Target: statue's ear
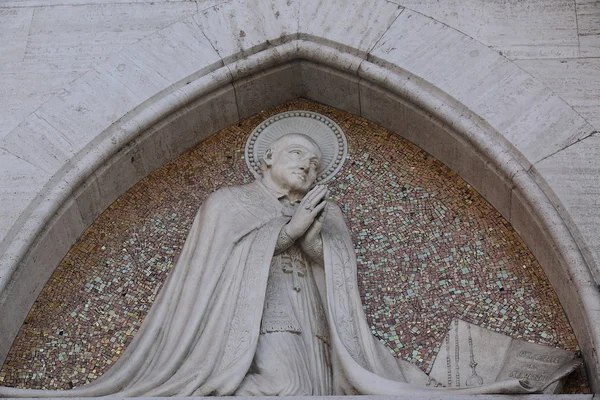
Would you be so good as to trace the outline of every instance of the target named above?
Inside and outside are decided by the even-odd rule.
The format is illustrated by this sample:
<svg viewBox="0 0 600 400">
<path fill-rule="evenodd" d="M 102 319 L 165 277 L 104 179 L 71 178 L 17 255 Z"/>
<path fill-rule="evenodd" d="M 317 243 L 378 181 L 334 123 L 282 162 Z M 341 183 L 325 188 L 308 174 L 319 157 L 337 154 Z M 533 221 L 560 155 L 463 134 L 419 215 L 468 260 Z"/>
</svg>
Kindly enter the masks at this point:
<svg viewBox="0 0 600 400">
<path fill-rule="evenodd" d="M 266 150 L 263 156 L 263 160 L 266 165 L 270 167 L 273 163 L 273 152 L 271 148 L 270 148 Z"/>
</svg>

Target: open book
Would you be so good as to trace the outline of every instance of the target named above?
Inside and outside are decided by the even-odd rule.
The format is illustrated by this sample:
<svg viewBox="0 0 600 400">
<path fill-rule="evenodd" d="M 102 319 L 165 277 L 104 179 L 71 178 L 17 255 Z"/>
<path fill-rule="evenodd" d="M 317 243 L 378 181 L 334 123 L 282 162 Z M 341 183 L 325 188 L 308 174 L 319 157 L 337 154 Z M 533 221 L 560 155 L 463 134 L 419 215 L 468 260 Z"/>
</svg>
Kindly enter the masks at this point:
<svg viewBox="0 0 600 400">
<path fill-rule="evenodd" d="M 562 386 L 562 381 L 579 363 L 576 352 L 564 350 L 513 339 L 505 335 L 485 329 L 461 320 L 453 320 L 441 346 L 429 375 L 440 384 L 446 387 L 470 387 L 513 379 L 526 380 L 533 386 L 543 388 L 543 393 L 549 394 L 559 392 Z"/>
</svg>

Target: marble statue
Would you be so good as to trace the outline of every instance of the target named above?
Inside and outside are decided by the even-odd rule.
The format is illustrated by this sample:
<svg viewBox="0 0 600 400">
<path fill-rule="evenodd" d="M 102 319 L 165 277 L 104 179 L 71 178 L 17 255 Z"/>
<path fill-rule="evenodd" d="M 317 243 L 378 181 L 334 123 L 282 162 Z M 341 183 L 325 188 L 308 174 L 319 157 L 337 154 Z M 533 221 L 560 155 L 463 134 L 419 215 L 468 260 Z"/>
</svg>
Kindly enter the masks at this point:
<svg viewBox="0 0 600 400">
<path fill-rule="evenodd" d="M 0 396 L 15 397 L 152 396 L 377 394 L 382 395 L 442 393 L 529 393 L 541 389 L 515 379 L 467 389 L 437 388 L 431 378 L 409 362 L 396 359 L 386 347 L 373 337 L 366 321 L 358 291 L 356 261 L 352 240 L 340 208 L 328 199 L 328 187 L 317 183 L 340 167 L 340 157 L 325 152 L 317 142 L 306 134 L 281 132 L 262 148 L 258 167 L 262 172 L 253 183 L 241 186 L 221 188 L 208 197 L 198 212 L 178 260 L 135 338 L 115 365 L 95 382 L 67 391 L 53 391 L 0 388 Z M 322 171 L 324 158 L 332 167 Z M 343 144 L 333 138 L 331 146 Z"/>
</svg>

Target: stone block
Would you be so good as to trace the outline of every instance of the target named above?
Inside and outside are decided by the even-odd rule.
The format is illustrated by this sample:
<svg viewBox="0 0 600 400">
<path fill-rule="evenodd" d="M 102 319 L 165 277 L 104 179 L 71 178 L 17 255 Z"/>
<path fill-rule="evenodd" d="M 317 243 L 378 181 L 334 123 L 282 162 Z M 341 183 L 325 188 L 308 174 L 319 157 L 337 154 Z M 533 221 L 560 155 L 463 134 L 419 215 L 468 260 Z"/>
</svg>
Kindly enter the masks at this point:
<svg viewBox="0 0 600 400">
<path fill-rule="evenodd" d="M 194 18 L 214 48 L 226 64 L 236 61 L 269 48 L 297 38 L 298 21 L 297 16 L 301 2 L 297 0 L 254 0 L 248 1 L 232 0 L 201 11 Z"/>
<path fill-rule="evenodd" d="M 593 127 L 579 115 L 561 99 L 554 95 L 549 89 L 545 89 L 534 97 L 528 105 L 514 114 L 511 121 L 507 118 L 505 128 L 500 130 L 504 136 L 533 164 L 590 135 L 593 131 Z"/>
<path fill-rule="evenodd" d="M 415 12 L 405 11 L 398 18 L 370 54 L 368 59 L 401 74 L 404 70 L 413 73 L 458 101 L 477 114 L 503 135 L 505 139 L 524 155 L 522 163 L 525 167 L 586 136 L 591 127 L 564 102 L 541 84 L 491 50 L 449 27 Z M 497 82 L 507 82 L 506 86 Z"/>
<path fill-rule="evenodd" d="M 598 156 L 600 149 L 600 137 L 594 135 L 560 151 L 535 165 L 532 171 L 536 179 L 549 195 L 553 203 L 574 236 L 598 284 L 600 284 L 600 213 L 600 189 L 599 185 L 600 167 L 600 160 Z"/>
<path fill-rule="evenodd" d="M 172 90 L 176 87 L 185 85 L 196 75 L 202 75 L 213 71 L 223 65 L 221 59 L 192 18 L 188 18 L 155 33 L 151 38 L 138 42 L 110 58 L 95 68 L 102 74 L 108 76 L 117 83 L 126 87 L 140 98 L 146 100 L 156 95 L 167 88 Z"/>
<path fill-rule="evenodd" d="M 240 119 L 241 119 L 267 108 L 273 107 L 289 100 L 302 96 L 302 86 L 299 62 L 293 62 L 281 66 L 257 73 L 241 80 L 234 82 L 234 85 Z"/>
<path fill-rule="evenodd" d="M 31 64 L 24 65 L 18 63 L 10 68 L 0 70 L 0 139 L 5 136 L 22 122 L 41 105 L 71 82 L 82 75 L 82 72 L 74 71 L 54 71 Z"/>
<path fill-rule="evenodd" d="M 573 59 L 533 60 L 516 60 L 517 65 L 541 81 L 544 85 L 570 105 L 573 109 L 590 123 L 596 130 L 600 130 L 600 88 L 600 58 L 577 58 Z M 600 28 L 598 36 L 600 50 Z"/>
<path fill-rule="evenodd" d="M 376 0 L 369 2 L 368 8 L 361 0 L 309 0 L 302 2 L 299 14 L 299 28 L 300 38 L 306 38 L 322 44 L 332 45 L 339 50 L 357 55 L 364 58 L 403 10 L 401 6 L 385 0 Z M 343 14 L 343 18 L 339 17 Z"/>
<path fill-rule="evenodd" d="M 0 146 L 21 159 L 24 160 L 51 175 L 58 171 L 75 153 L 70 141 L 66 140 L 59 131 L 49 124 L 44 119 L 40 118 L 34 112 L 16 128 L 8 134 L 5 138 L 0 140 Z"/>
<path fill-rule="evenodd" d="M 151 5 L 139 3 L 116 4 L 112 2 L 92 4 L 88 2 L 77 6 L 67 5 L 57 5 L 53 7 L 41 7 L 36 10 L 31 24 L 25 56 L 25 61 L 45 65 L 48 69 L 77 71 L 84 72 L 103 61 L 111 54 L 117 52 L 151 34 L 197 12 L 197 5 L 193 2 L 157 2 Z M 82 48 L 86 51 L 76 51 Z"/>
<path fill-rule="evenodd" d="M 2 26 L 0 33 L 0 54 L 2 54 L 3 64 L 13 62 L 17 63 L 22 61 L 24 56 L 28 38 L 34 10 L 33 8 L 5 8 L 0 10 L 0 26 Z"/>
<path fill-rule="evenodd" d="M 478 92 L 490 90 L 490 86 L 498 77 L 498 72 L 503 72 L 511 63 L 479 42 L 470 39 L 460 32 L 431 18 L 428 18 L 406 9 L 394 22 L 370 52 L 368 60 L 392 69 L 407 70 L 422 78 L 466 104 L 471 97 L 482 95 Z M 519 69 L 512 66 L 513 71 Z"/>
<path fill-rule="evenodd" d="M 304 96 L 315 101 L 346 111 L 353 114 L 360 115 L 360 104 L 358 84 L 359 80 L 357 76 L 344 73 L 328 67 L 315 63 L 307 61 L 300 61 L 300 69 L 303 91 Z"/>
<path fill-rule="evenodd" d="M 73 6 L 71 1 L 58 0 L 49 2 L 33 0 L 22 2 L 1 2 L 0 7 L 0 25 L 6 38 L 0 38 L 2 59 L 0 71 L 0 138 L 9 132 L 53 95 L 108 57 L 160 29 L 168 26 L 196 12 L 197 6 L 192 2 L 156 2 L 151 4 L 140 2 L 114 2 L 99 4 L 75 0 L 78 6 Z"/>
<path fill-rule="evenodd" d="M 576 8 L 578 32 L 579 36 L 580 53 L 580 57 L 600 57 L 600 3 L 595 0 L 576 0 Z"/>
<path fill-rule="evenodd" d="M 546 0 L 542 2 L 493 2 L 482 0 L 452 0 L 441 2 L 434 0 L 393 0 L 408 8 L 431 17 L 458 30 L 507 56 L 512 59 L 578 57 L 577 22 L 575 15 L 575 2 L 567 2 L 560 0 Z"/>
<path fill-rule="evenodd" d="M 8 276 L 2 273 L 2 278 L 8 278 L 0 296 L 0 365 L 11 347 L 13 341 L 33 303 L 61 260 L 75 242 L 85 228 L 75 201 L 71 200 L 66 202 L 39 235 L 25 258 L 19 265 L 18 269 Z"/>
<path fill-rule="evenodd" d="M 42 189 L 50 177 L 48 173 L 33 165 L 4 150 L 0 149 L 0 192 L 0 255 L 5 251 L 10 241 L 14 239 L 16 232 L 19 228 L 18 221 L 21 215 L 28 207 Z M 4 279 L 7 276 L 3 273 L 6 266 L 0 262 L 0 278 Z"/>
<path fill-rule="evenodd" d="M 93 141 L 98 140 L 98 136 L 129 111 L 133 109 L 146 99 L 141 95 L 134 93 L 111 77 L 94 70 L 92 70 L 83 77 L 73 82 L 57 96 L 53 97 L 36 111 L 36 115 L 55 127 L 60 127 L 63 138 L 68 142 L 75 153 L 79 152 Z"/>
</svg>

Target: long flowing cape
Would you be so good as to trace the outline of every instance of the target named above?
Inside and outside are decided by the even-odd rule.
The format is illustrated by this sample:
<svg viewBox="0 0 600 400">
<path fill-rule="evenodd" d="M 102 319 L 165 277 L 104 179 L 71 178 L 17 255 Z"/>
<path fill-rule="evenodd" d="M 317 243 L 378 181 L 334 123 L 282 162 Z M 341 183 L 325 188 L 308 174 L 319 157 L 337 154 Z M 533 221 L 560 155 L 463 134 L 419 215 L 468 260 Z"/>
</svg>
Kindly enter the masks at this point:
<svg viewBox="0 0 600 400">
<path fill-rule="evenodd" d="M 0 387 L 0 397 L 91 397 L 113 395 L 122 397 L 232 395 L 250 368 L 258 340 L 270 264 L 279 232 L 290 218 L 283 215 L 280 203 L 258 181 L 248 185 L 220 189 L 209 196 L 198 212 L 178 260 L 135 338 L 117 362 L 99 379 L 87 385 L 67 391 L 20 389 Z M 330 332 L 335 394 L 425 394 L 445 389 L 428 387 L 428 376 L 411 364 L 394 358 L 390 351 L 372 336 L 363 311 L 357 286 L 356 260 L 350 235 L 340 209 L 330 203 L 322 234 L 324 251 L 324 270 L 314 276 L 326 290 L 326 303 Z M 488 393 L 524 393 L 532 391 L 527 385 L 515 380 L 460 391 L 465 394 Z"/>
</svg>

